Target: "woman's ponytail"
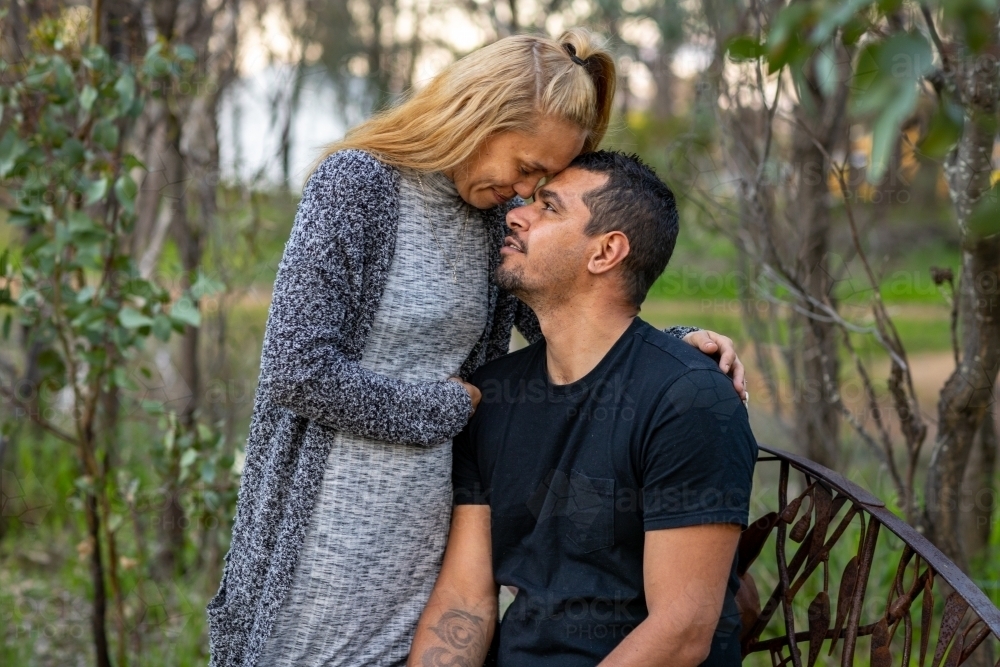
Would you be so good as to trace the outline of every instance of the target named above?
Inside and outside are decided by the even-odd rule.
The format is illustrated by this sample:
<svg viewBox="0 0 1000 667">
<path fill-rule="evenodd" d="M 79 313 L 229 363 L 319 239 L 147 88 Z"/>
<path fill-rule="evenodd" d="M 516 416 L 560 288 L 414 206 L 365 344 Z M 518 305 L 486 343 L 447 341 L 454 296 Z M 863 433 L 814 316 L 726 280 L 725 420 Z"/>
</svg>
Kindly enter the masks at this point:
<svg viewBox="0 0 1000 667">
<path fill-rule="evenodd" d="M 584 152 L 596 150 L 604 136 L 608 127 L 616 85 L 616 69 L 613 55 L 586 29 L 576 28 L 567 31 L 559 38 L 559 42 L 571 57 L 574 62 L 579 61 L 592 83 L 595 91 L 595 110 L 594 121 L 583 148 Z"/>
</svg>

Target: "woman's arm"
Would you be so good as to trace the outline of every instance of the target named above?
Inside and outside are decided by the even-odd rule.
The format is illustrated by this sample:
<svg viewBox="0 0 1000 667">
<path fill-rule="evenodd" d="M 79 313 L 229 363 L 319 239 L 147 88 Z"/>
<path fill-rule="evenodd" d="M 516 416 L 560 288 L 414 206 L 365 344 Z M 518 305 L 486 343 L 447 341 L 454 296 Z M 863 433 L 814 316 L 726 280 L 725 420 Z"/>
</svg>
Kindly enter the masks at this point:
<svg viewBox="0 0 1000 667">
<path fill-rule="evenodd" d="M 340 430 L 381 440 L 406 444 L 428 445 L 446 441 L 461 430 L 473 410 L 470 396 L 460 383 L 450 381 L 409 383 L 366 370 L 341 352 L 351 342 L 344 339 L 345 317 L 376 310 L 376 296 L 370 286 L 363 284 L 365 262 L 374 260 L 381 248 L 391 247 L 392 238 L 378 231 L 385 227 L 375 223 L 392 215 L 397 195 L 392 172 L 373 158 L 356 150 L 330 156 L 309 179 L 297 212 L 296 219 L 278 271 L 263 346 L 260 384 L 264 397 L 298 415 Z"/>
<path fill-rule="evenodd" d="M 720 368 L 733 379 L 734 388 L 742 399 L 745 395 L 744 366 L 736 354 L 735 348 L 731 339 L 720 334 L 690 326 L 673 326 L 663 330 L 668 334 L 680 339 L 710 356 L 718 356 Z M 518 299 L 514 325 L 530 344 L 543 337 L 536 317 L 531 308 Z"/>
</svg>

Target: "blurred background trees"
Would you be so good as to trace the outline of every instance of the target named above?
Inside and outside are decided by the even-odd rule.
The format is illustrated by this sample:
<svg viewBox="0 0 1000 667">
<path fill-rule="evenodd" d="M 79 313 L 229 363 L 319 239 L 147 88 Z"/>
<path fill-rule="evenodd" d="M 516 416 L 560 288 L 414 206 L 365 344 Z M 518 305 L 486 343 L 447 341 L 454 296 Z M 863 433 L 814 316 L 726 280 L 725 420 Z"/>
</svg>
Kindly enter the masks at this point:
<svg viewBox="0 0 1000 667">
<path fill-rule="evenodd" d="M 582 24 L 605 36 L 618 56 L 621 84 L 607 146 L 640 153 L 671 184 L 681 203 L 683 228 L 676 255 L 642 310 L 654 324 L 683 323 L 713 328 L 735 338 L 750 370 L 751 418 L 760 440 L 805 454 L 868 486 L 924 531 L 998 601 L 996 373 L 1000 362 L 1000 150 L 996 139 L 1000 99 L 1000 11 L 995 0 L 903 1 L 443 0 L 10 1 L 3 7 L 0 52 L 0 369 L 0 600 L 3 664 L 203 664 L 207 656 L 203 607 L 216 588 L 228 539 L 272 282 L 303 181 L 320 148 L 373 111 L 396 102 L 456 58 L 500 37 L 527 30 L 553 35 Z"/>
</svg>

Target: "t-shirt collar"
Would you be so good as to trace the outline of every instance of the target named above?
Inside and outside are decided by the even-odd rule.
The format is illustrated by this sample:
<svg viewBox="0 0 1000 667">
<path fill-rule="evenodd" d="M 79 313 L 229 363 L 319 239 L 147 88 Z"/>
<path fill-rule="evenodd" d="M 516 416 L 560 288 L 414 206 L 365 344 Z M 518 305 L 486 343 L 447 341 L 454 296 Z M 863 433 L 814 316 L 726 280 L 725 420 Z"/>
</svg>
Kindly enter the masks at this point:
<svg viewBox="0 0 1000 667">
<path fill-rule="evenodd" d="M 547 370 L 547 362 L 544 343 L 541 347 L 541 370 L 546 383 L 549 395 L 566 397 L 586 392 L 592 383 L 604 375 L 608 366 L 612 364 L 620 351 L 627 343 L 631 337 L 638 329 L 647 324 L 637 315 L 632 321 L 629 326 L 593 369 L 580 379 L 568 384 L 556 384 L 552 383 Z"/>
</svg>

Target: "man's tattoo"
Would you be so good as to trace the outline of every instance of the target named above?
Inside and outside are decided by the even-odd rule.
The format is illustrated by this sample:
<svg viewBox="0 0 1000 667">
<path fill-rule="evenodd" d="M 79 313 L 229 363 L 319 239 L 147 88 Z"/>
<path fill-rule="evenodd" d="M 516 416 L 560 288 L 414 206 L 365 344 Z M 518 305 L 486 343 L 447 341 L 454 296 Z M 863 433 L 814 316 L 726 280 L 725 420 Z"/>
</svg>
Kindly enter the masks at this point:
<svg viewBox="0 0 1000 667">
<path fill-rule="evenodd" d="M 431 630 L 444 644 L 425 650 L 421 658 L 422 667 L 480 667 L 482 660 L 485 655 L 487 634 L 484 619 L 461 610 L 451 609 L 443 614 Z"/>
</svg>

